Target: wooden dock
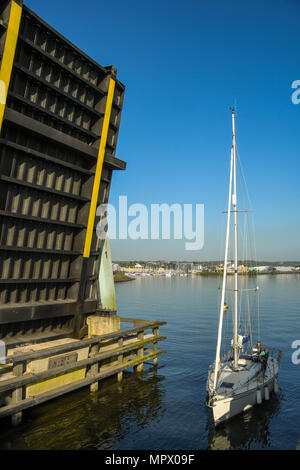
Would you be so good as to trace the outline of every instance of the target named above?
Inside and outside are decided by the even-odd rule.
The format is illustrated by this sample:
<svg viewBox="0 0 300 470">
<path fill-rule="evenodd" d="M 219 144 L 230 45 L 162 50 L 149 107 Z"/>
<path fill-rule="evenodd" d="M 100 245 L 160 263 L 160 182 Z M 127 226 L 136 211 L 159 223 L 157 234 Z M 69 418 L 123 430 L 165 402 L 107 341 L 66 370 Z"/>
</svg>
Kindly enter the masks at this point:
<svg viewBox="0 0 300 470">
<path fill-rule="evenodd" d="M 92 392 L 98 391 L 100 382 L 106 378 L 116 375 L 118 381 L 122 380 L 124 371 L 131 368 L 138 372 L 142 371 L 144 362 L 153 360 L 153 365 L 157 365 L 158 357 L 166 352 L 158 348 L 158 342 L 167 338 L 159 335 L 159 327 L 165 324 L 165 322 L 153 321 L 144 321 L 125 318 L 121 318 L 121 322 L 133 323 L 133 327 L 98 336 L 88 338 L 45 348 L 34 351 L 27 345 L 28 352 L 16 352 L 8 356 L 6 365 L 0 368 L 0 398 L 2 402 L 0 409 L 0 419 L 12 415 L 12 424 L 18 424 L 21 420 L 23 411 L 32 407 L 89 385 Z M 37 363 L 45 364 L 39 372 L 31 365 Z M 86 358 L 79 359 L 79 351 L 87 351 Z"/>
</svg>

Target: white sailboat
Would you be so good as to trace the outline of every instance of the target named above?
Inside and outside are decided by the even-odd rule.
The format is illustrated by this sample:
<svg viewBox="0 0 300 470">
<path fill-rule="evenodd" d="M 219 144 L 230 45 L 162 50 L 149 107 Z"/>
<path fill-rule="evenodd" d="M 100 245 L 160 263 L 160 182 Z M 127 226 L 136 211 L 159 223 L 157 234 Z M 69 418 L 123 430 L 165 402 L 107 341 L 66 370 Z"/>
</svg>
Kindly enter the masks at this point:
<svg viewBox="0 0 300 470">
<path fill-rule="evenodd" d="M 207 405 L 212 409 L 215 426 L 247 410 L 256 404 L 260 404 L 264 399 L 268 400 L 271 393 L 278 391 L 277 377 L 279 372 L 281 351 L 273 349 L 268 358 L 266 368 L 262 367 L 257 347 L 252 344 L 252 334 L 240 331 L 239 305 L 240 285 L 238 271 L 238 219 L 237 198 L 237 169 L 235 123 L 235 110 L 232 109 L 232 143 L 230 163 L 230 171 L 225 250 L 219 320 L 218 335 L 215 361 L 209 368 L 207 383 Z M 231 217 L 233 212 L 234 254 L 234 278 L 233 301 L 233 337 L 228 354 L 221 358 L 221 348 L 224 314 L 226 315 L 227 306 L 225 300 L 227 281 L 227 272 Z"/>
</svg>

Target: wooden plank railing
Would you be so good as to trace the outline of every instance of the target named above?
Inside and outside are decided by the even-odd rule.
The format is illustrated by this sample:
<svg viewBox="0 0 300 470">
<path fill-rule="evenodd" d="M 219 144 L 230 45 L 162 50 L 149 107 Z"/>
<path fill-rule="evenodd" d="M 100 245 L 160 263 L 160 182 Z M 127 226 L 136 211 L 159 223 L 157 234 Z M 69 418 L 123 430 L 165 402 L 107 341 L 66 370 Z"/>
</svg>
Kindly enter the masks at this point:
<svg viewBox="0 0 300 470">
<path fill-rule="evenodd" d="M 12 421 L 14 425 L 21 421 L 22 411 L 39 404 L 86 386 L 90 386 L 91 391 L 98 391 L 99 381 L 116 374 L 119 382 L 123 379 L 123 371 L 132 367 L 140 373 L 143 369 L 143 363 L 152 359 L 155 366 L 157 365 L 157 358 L 166 352 L 158 349 L 158 342 L 167 338 L 159 335 L 159 327 L 165 324 L 165 322 L 128 319 L 121 318 L 121 322 L 132 322 L 135 326 L 130 328 L 61 345 L 47 348 L 37 351 L 20 354 L 16 353 L 6 361 L 10 365 L 14 375 L 8 379 L 0 381 L 0 397 L 11 393 L 7 404 L 0 406 L 0 418 L 12 415 Z M 51 357 L 80 349 L 89 346 L 89 353 L 88 358 L 76 362 L 35 373 L 26 372 L 27 364 L 33 360 Z M 82 368 L 86 370 L 84 378 L 50 391 L 26 398 L 25 394 L 26 386 L 35 384 L 47 379 L 65 374 Z M 152 330 L 152 334 L 145 337 L 145 331 Z M 101 352 L 102 347 L 107 349 L 108 345 L 111 349 Z"/>
</svg>

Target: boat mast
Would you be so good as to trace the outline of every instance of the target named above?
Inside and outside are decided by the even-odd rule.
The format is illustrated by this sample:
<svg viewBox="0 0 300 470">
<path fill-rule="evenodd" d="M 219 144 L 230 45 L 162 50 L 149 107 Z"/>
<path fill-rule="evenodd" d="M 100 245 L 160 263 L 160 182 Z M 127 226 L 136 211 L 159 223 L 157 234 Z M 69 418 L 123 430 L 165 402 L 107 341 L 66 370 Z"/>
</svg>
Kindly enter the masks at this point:
<svg viewBox="0 0 300 470">
<path fill-rule="evenodd" d="M 235 126 L 235 111 L 233 107 L 232 112 L 232 132 L 233 154 L 233 188 L 232 201 L 234 217 L 234 368 L 237 369 L 238 367 L 238 307 L 238 237 L 237 214 L 237 179 L 236 156 L 236 149 Z"/>
<path fill-rule="evenodd" d="M 214 375 L 214 382 L 213 386 L 214 390 L 216 389 L 217 379 L 218 374 L 219 370 L 220 360 L 220 353 L 222 336 L 222 332 L 224 311 L 225 294 L 226 286 L 226 281 L 228 258 L 229 241 L 230 227 L 230 223 L 232 191 L 232 184 L 233 162 L 233 144 L 231 149 L 230 170 L 229 192 L 228 199 L 227 222 L 226 234 L 225 250 L 222 288 L 221 301 L 219 319 L 218 338 L 217 342 L 216 355 Z"/>
</svg>

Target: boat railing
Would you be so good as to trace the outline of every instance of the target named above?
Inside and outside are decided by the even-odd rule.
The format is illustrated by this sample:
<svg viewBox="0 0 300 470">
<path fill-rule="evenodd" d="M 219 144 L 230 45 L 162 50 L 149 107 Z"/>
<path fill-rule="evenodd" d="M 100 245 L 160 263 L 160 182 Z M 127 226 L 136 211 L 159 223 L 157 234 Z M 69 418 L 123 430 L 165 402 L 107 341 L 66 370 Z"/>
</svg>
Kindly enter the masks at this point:
<svg viewBox="0 0 300 470">
<path fill-rule="evenodd" d="M 277 348 L 273 347 L 271 348 L 269 348 L 270 356 L 274 357 L 277 361 L 280 361 L 282 354 L 282 350 L 279 349 L 281 348 Z"/>
</svg>

